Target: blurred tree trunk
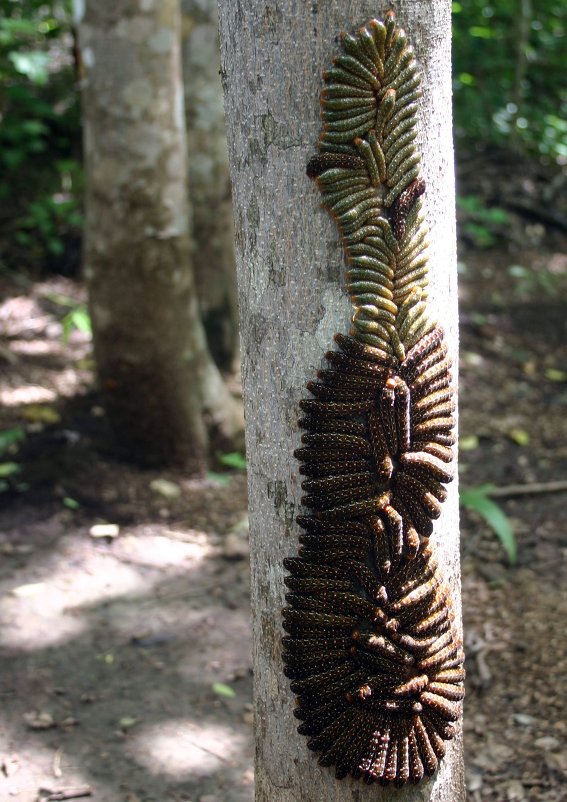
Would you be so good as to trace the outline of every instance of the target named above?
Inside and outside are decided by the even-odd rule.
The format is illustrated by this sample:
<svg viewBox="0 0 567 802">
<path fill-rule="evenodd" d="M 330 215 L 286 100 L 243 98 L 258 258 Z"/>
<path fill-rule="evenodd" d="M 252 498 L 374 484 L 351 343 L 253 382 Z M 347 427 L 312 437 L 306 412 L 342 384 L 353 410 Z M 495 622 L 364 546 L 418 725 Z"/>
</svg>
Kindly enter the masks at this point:
<svg viewBox="0 0 567 802">
<path fill-rule="evenodd" d="M 218 32 L 217 0 L 182 0 L 182 48 L 189 172 L 189 196 L 193 212 L 194 266 L 198 300 L 210 350 L 217 364 L 223 369 L 231 369 L 238 356 L 238 320 L 233 221 L 222 85 L 220 75 L 220 58 Z"/>
<path fill-rule="evenodd" d="M 512 100 L 515 106 L 511 131 L 510 141 L 513 148 L 518 151 L 522 150 L 518 121 L 524 116 L 524 109 L 526 88 L 525 86 L 528 67 L 531 24 L 533 17 L 532 0 L 519 0 L 519 6 L 517 10 L 515 31 L 516 49 L 516 57 L 514 81 L 512 96 Z"/>
<path fill-rule="evenodd" d="M 378 789 L 348 780 L 336 781 L 331 770 L 321 768 L 296 730 L 291 693 L 281 667 L 281 609 L 284 605 L 283 558 L 296 554 L 298 530 L 293 521 L 300 508 L 300 479 L 293 451 L 301 442 L 297 424 L 299 399 L 306 395 L 305 382 L 314 378 L 336 331 L 347 332 L 352 311 L 340 286 L 343 274 L 343 258 L 334 223 L 320 209 L 320 193 L 305 175 L 305 165 L 315 149 L 321 126 L 319 104 L 322 71 L 330 66 L 340 30 L 352 31 L 390 6 L 377 7 L 375 0 L 330 0 L 324 3 L 299 3 L 289 0 L 267 5 L 263 0 L 220 0 L 221 59 L 224 77 L 235 216 L 249 481 L 256 732 L 256 802 L 369 802 L 386 796 Z M 427 190 L 426 205 L 431 234 L 430 304 L 444 328 L 455 366 L 458 343 L 453 154 L 451 129 L 450 4 L 447 0 L 400 0 L 393 4 L 400 24 L 410 35 L 423 77 L 419 138 Z M 432 781 L 386 794 L 402 802 L 462 802 L 465 795 L 461 737 L 449 743 L 441 769 Z M 438 552 L 458 605 L 459 588 L 458 494 L 454 482 L 436 529 Z"/>
<path fill-rule="evenodd" d="M 98 374 L 119 453 L 143 464 L 182 464 L 195 473 L 204 470 L 211 427 L 230 439 L 239 426 L 233 403 L 208 352 L 198 308 L 191 263 L 189 214 L 186 192 L 186 151 L 181 73 L 179 0 L 89 0 L 76 4 L 83 74 L 83 109 L 86 168 L 86 217 L 85 274 L 88 285 Z"/>
</svg>

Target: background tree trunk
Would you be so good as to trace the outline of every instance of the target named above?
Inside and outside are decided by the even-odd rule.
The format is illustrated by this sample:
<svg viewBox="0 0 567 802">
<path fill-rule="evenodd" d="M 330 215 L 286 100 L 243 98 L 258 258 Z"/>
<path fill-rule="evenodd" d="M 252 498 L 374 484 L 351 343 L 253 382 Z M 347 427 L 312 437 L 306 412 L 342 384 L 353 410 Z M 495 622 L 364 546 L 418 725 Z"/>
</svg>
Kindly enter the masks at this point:
<svg viewBox="0 0 567 802">
<path fill-rule="evenodd" d="M 211 354 L 221 369 L 231 369 L 239 354 L 237 295 L 234 249 L 234 232 L 222 87 L 220 75 L 220 58 L 218 32 L 217 0 L 182 0 L 182 52 L 188 153 L 189 195 L 193 213 L 194 269 L 198 300 Z"/>
<path fill-rule="evenodd" d="M 117 445 L 121 454 L 141 463 L 178 463 L 198 473 L 204 467 L 208 445 L 207 425 L 221 428 L 231 412 L 230 398 L 209 355 L 199 314 L 191 265 L 189 215 L 186 193 L 186 154 L 181 73 L 179 0 L 90 0 L 78 20 L 84 77 L 83 84 L 84 133 L 87 183 L 85 264 L 98 372 Z"/>
<path fill-rule="evenodd" d="M 297 462 L 291 454 L 301 441 L 297 425 L 299 399 L 305 395 L 305 381 L 313 379 L 336 331 L 347 332 L 351 312 L 345 293 L 339 289 L 343 275 L 343 258 L 333 221 L 319 209 L 319 191 L 305 176 L 306 161 L 314 152 L 320 129 L 319 98 L 322 71 L 329 66 L 341 30 L 351 31 L 388 9 L 368 0 L 302 3 L 220 0 L 221 43 L 234 200 L 249 473 L 257 756 L 256 778 L 258 802 L 343 802 L 381 799 L 381 790 L 348 780 L 336 781 L 331 770 L 320 768 L 296 729 L 289 683 L 283 676 L 281 658 L 281 609 L 284 605 L 283 558 L 296 553 L 298 528 L 293 519 L 299 510 L 300 487 Z M 409 0 L 393 4 L 400 24 L 410 35 L 423 77 L 424 94 L 419 117 L 428 220 L 431 230 L 431 305 L 443 327 L 456 365 L 457 345 L 457 313 L 453 157 L 451 130 L 450 7 L 449 1 Z M 450 743 L 441 769 L 432 782 L 395 793 L 396 799 L 459 802 L 464 799 L 461 738 Z M 459 600 L 458 497 L 454 482 L 435 533 L 441 559 Z"/>
</svg>

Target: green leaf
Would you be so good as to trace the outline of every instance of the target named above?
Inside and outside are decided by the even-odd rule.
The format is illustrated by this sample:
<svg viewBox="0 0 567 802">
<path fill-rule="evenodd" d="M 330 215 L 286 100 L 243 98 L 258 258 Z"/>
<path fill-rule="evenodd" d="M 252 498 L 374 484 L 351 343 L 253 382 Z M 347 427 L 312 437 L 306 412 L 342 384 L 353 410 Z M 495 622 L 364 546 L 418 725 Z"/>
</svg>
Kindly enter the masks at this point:
<svg viewBox="0 0 567 802">
<path fill-rule="evenodd" d="M 6 452 L 9 447 L 25 439 L 26 433 L 24 427 L 16 427 L 0 432 L 0 455 Z"/>
<path fill-rule="evenodd" d="M 20 471 L 21 467 L 18 463 L 10 462 L 0 463 L 0 478 L 5 478 L 14 475 Z"/>
<path fill-rule="evenodd" d="M 214 693 L 221 697 L 228 698 L 234 698 L 236 695 L 235 691 L 228 685 L 220 682 L 214 682 L 211 687 Z"/>
<path fill-rule="evenodd" d="M 90 316 L 86 307 L 84 306 L 79 306 L 70 311 L 62 320 L 63 334 L 63 342 L 66 344 L 72 331 L 75 329 L 83 333 L 92 334 L 92 328 Z"/>
<path fill-rule="evenodd" d="M 220 473 L 212 471 L 208 471 L 206 475 L 209 480 L 214 482 L 220 485 L 226 485 L 230 484 L 231 480 L 231 476 L 226 473 Z"/>
<path fill-rule="evenodd" d="M 498 537 L 507 555 L 511 565 L 516 564 L 517 554 L 517 547 L 515 535 L 509 520 L 503 511 L 487 494 L 494 486 L 488 484 L 463 490 L 460 494 L 460 502 L 463 507 L 474 510 L 484 519 Z"/>
<path fill-rule="evenodd" d="M 477 449 L 479 446 L 479 440 L 478 436 L 473 434 L 474 435 L 464 435 L 459 438 L 459 450 L 463 451 L 471 451 Z"/>
<path fill-rule="evenodd" d="M 52 292 L 46 292 L 42 296 L 53 303 L 65 307 L 72 308 L 76 306 L 77 302 L 75 298 L 60 293 Z"/>
<path fill-rule="evenodd" d="M 70 497 L 64 497 L 62 502 L 65 507 L 72 510 L 76 510 L 80 508 L 80 503 L 74 499 Z"/>
<path fill-rule="evenodd" d="M 16 71 L 26 77 L 33 83 L 40 85 L 44 85 L 47 81 L 48 74 L 47 65 L 49 61 L 49 54 L 42 51 L 31 51 L 27 52 L 11 52 L 8 56 Z"/>
<path fill-rule="evenodd" d="M 120 729 L 124 731 L 132 728 L 139 722 L 138 718 L 130 716 L 125 716 L 119 719 L 119 725 Z"/>
<path fill-rule="evenodd" d="M 36 23 L 32 20 L 17 18 L 10 18 L 6 18 L 0 19 L 0 30 L 3 33 L 10 34 L 15 42 L 17 36 L 33 36 L 36 31 Z"/>
<path fill-rule="evenodd" d="M 465 224 L 464 229 L 471 237 L 478 248 L 488 248 L 495 244 L 495 238 L 487 227 L 483 225 L 470 221 Z"/>
<path fill-rule="evenodd" d="M 58 237 L 54 237 L 48 241 L 47 245 L 49 252 L 56 256 L 60 256 L 64 253 L 65 249 L 64 243 Z"/>
<path fill-rule="evenodd" d="M 23 120 L 21 123 L 21 132 L 31 137 L 37 137 L 46 135 L 50 132 L 48 126 L 40 120 Z"/>
<path fill-rule="evenodd" d="M 246 459 L 243 455 L 237 452 L 233 452 L 224 454 L 219 457 L 219 461 L 225 466 L 241 470 L 245 470 L 247 466 Z"/>
<path fill-rule="evenodd" d="M 528 446 L 530 439 L 530 435 L 526 430 L 519 428 L 512 428 L 508 433 L 509 438 L 519 446 Z"/>
<path fill-rule="evenodd" d="M 567 372 L 553 368 L 546 368 L 544 372 L 546 377 L 550 380 L 556 382 L 563 382 L 567 381 Z"/>
<path fill-rule="evenodd" d="M 470 36 L 477 38 L 488 39 L 492 38 L 493 34 L 491 28 L 479 26 L 472 26 L 469 30 Z"/>
</svg>

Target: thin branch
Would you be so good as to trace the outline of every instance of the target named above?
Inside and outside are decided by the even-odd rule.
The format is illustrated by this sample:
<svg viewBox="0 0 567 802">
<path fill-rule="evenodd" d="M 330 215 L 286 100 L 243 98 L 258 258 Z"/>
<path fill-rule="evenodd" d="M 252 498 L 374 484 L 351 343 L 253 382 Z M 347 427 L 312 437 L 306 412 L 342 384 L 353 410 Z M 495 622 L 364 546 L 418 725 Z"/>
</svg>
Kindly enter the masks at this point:
<svg viewBox="0 0 567 802">
<path fill-rule="evenodd" d="M 70 800 L 80 798 L 88 797 L 92 796 L 92 789 L 87 786 L 63 789 L 51 792 L 45 802 L 58 802 L 62 800 Z"/>
<path fill-rule="evenodd" d="M 485 495 L 491 497 L 507 497 L 527 495 L 534 495 L 567 491 L 567 480 L 558 480 L 560 481 L 530 483 L 526 484 L 516 484 L 491 488 L 486 491 Z"/>
</svg>

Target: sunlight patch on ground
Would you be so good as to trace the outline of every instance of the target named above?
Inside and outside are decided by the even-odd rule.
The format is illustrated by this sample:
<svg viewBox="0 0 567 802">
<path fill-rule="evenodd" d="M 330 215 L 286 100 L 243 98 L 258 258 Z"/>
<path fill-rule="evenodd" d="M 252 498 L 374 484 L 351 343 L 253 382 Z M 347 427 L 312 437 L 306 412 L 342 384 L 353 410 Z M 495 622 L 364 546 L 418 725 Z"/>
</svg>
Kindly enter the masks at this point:
<svg viewBox="0 0 567 802">
<path fill-rule="evenodd" d="M 198 723 L 188 720 L 170 720 L 144 728 L 140 733 L 130 735 L 128 750 L 131 757 L 149 772 L 180 780 L 189 777 L 205 776 L 234 765 L 235 759 L 249 748 L 249 739 L 228 726 L 218 724 Z"/>
<path fill-rule="evenodd" d="M 93 605 L 102 601 L 129 593 L 146 591 L 147 585 L 142 577 L 132 568 L 95 554 L 86 572 L 78 572 L 67 554 L 63 553 L 51 558 L 48 565 L 39 565 L 32 571 L 15 571 L 11 578 L 0 583 L 0 644 L 5 647 L 22 650 L 36 650 L 64 642 L 82 632 L 87 622 L 73 609 L 77 605 Z M 73 607 L 69 606 L 69 599 L 73 599 Z"/>
<path fill-rule="evenodd" d="M 212 555 L 212 551 L 205 533 L 192 531 L 191 534 L 178 532 L 167 532 L 167 535 L 155 534 L 156 525 L 153 525 L 153 533 L 149 532 L 149 527 L 143 525 L 138 527 L 129 527 L 128 532 L 116 542 L 115 551 L 123 559 L 127 559 L 137 565 L 158 568 L 180 567 L 188 563 L 192 565 Z"/>
<path fill-rule="evenodd" d="M 75 369 L 74 367 L 68 367 L 61 370 L 49 370 L 47 374 L 47 382 L 50 386 L 39 385 L 32 382 L 22 384 L 22 379 L 18 377 L 16 385 L 14 377 L 8 377 L 4 385 L 0 390 L 0 403 L 7 407 L 22 406 L 28 404 L 37 404 L 54 402 L 59 397 L 71 397 L 88 384 L 91 374 L 88 368 Z"/>
<path fill-rule="evenodd" d="M 153 596 L 153 590 L 164 581 L 163 570 L 176 568 L 181 586 L 172 590 L 174 598 L 180 593 L 182 603 L 191 589 L 188 572 L 199 571 L 202 564 L 213 552 L 205 533 L 192 530 L 188 532 L 165 530 L 174 537 L 156 534 L 148 524 L 127 529 L 109 547 L 93 542 L 86 532 L 81 536 L 64 536 L 58 540 L 54 552 L 37 551 L 25 569 L 17 569 L 0 582 L 0 645 L 12 649 L 31 651 L 63 643 L 83 632 L 100 605 L 112 600 L 122 611 L 114 623 L 127 634 L 131 630 L 137 634 L 145 630 L 137 620 L 146 617 L 145 602 L 150 594 L 151 603 L 159 602 L 160 595 Z M 164 602 L 170 601 L 166 591 Z"/>
<path fill-rule="evenodd" d="M 10 345 L 10 350 L 17 354 L 31 356 L 42 356 L 47 355 L 60 357 L 63 351 L 61 339 L 57 340 L 47 340 L 35 339 L 33 340 L 13 340 Z"/>
<path fill-rule="evenodd" d="M 4 334 L 9 337 L 20 337 L 41 332 L 53 321 L 53 317 L 42 310 L 38 302 L 32 298 L 24 296 L 18 296 L 7 299 L 0 304 L 0 321 Z"/>
<path fill-rule="evenodd" d="M 0 390 L 0 403 L 7 407 L 19 406 L 27 404 L 48 403 L 55 401 L 58 395 L 52 390 L 42 386 L 30 384 L 16 387 L 6 387 Z"/>
<path fill-rule="evenodd" d="M 0 774 L 0 801 L 5 802 L 13 799 L 17 802 L 31 802 L 40 798 L 38 794 L 42 788 L 41 799 L 45 799 L 47 791 L 55 793 L 61 789 L 72 787 L 86 789 L 90 787 L 88 777 L 82 774 L 78 765 L 78 760 L 72 749 L 67 753 L 64 748 L 51 748 L 38 745 L 46 735 L 40 731 L 29 738 L 23 751 L 14 752 L 14 738 L 13 724 L 0 719 L 0 752 L 5 766 L 9 766 L 8 770 L 4 769 Z"/>
<path fill-rule="evenodd" d="M 0 599 L 0 642 L 3 647 L 21 650 L 33 650 L 59 644 L 77 636 L 84 628 L 84 622 L 65 613 L 62 606 L 62 600 L 54 589 L 51 583 L 30 583 L 16 587 Z"/>
</svg>

